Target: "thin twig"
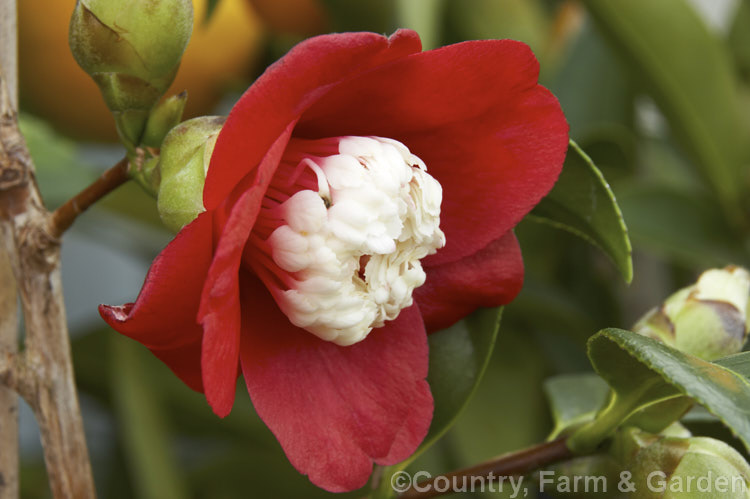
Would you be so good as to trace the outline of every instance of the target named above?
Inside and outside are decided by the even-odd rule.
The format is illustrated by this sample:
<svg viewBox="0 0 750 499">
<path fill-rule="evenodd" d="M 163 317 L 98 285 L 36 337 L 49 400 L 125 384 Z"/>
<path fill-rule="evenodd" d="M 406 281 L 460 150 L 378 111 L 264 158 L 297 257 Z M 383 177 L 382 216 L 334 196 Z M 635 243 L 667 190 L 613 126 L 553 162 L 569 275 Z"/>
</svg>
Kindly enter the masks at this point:
<svg viewBox="0 0 750 499">
<path fill-rule="evenodd" d="M 58 238 L 72 225 L 76 218 L 93 204 L 113 190 L 129 180 L 128 172 L 129 162 L 127 158 L 123 158 L 115 165 L 106 171 L 94 182 L 58 208 L 51 214 L 49 232 L 53 237 Z"/>
<path fill-rule="evenodd" d="M 561 438 L 553 441 L 541 444 L 519 451 L 503 455 L 495 459 L 475 466 L 434 477 L 418 484 L 400 495 L 399 499 L 426 499 L 453 492 L 450 488 L 447 490 L 439 489 L 443 492 L 437 492 L 435 485 L 438 481 L 444 481 L 448 479 L 449 483 L 453 483 L 454 477 L 484 477 L 488 479 L 512 476 L 522 476 L 542 467 L 573 457 L 572 452 L 568 449 L 565 439 Z"/>
</svg>

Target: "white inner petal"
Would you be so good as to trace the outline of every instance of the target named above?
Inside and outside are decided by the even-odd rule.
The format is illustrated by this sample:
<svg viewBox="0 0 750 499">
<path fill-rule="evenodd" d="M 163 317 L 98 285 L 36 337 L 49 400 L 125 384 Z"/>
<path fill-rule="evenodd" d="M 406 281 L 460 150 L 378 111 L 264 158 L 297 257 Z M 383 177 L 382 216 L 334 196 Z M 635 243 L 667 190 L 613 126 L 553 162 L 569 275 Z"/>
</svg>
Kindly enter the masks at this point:
<svg viewBox="0 0 750 499">
<path fill-rule="evenodd" d="M 277 302 L 292 323 L 324 339 L 345 346 L 363 340 L 372 329 L 396 318 L 401 310 L 412 305 L 412 291 L 424 283 L 426 277 L 419 260 L 445 245 L 445 237 L 439 226 L 442 191 L 440 184 L 427 173 L 424 163 L 396 140 L 376 137 L 340 137 L 316 141 L 292 140 L 283 160 L 296 172 L 288 175 L 291 182 L 300 182 L 300 169 L 309 168 L 316 177 L 305 182 L 311 187 L 296 191 L 283 201 L 283 192 L 264 205 L 262 226 L 276 226 L 263 244 L 278 269 L 272 272 L 282 285 L 270 286 Z M 260 276 L 269 284 L 267 268 Z M 318 152 L 330 150 L 332 144 L 338 146 L 328 154 Z"/>
</svg>

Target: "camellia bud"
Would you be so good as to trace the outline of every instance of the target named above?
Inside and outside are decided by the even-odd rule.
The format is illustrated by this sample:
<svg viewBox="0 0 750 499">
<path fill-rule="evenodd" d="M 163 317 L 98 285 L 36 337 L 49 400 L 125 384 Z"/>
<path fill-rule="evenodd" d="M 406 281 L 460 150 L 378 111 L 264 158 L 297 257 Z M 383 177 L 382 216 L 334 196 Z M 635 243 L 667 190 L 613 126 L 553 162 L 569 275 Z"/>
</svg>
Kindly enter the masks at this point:
<svg viewBox="0 0 750 499">
<path fill-rule="evenodd" d="M 120 133 L 126 143 L 138 145 L 150 110 L 166 91 L 176 74 L 182 54 L 189 40 L 192 30 L 193 11 L 191 0 L 133 0 L 125 2 L 117 0 L 78 0 L 70 22 L 69 41 L 74 57 L 82 68 L 95 80 L 101 91 L 107 105 L 113 113 Z"/>
<path fill-rule="evenodd" d="M 225 117 L 197 117 L 184 122 L 172 129 L 163 141 L 156 172 L 160 177 L 158 184 L 157 205 L 160 216 L 165 225 L 176 232 L 196 218 L 204 210 L 203 201 L 203 189 L 212 153 L 219 133 L 224 123 Z"/>
<path fill-rule="evenodd" d="M 712 269 L 703 273 L 695 284 L 680 290 L 671 296 L 659 307 L 648 312 L 634 327 L 635 332 L 648 336 L 689 354 L 708 360 L 712 360 L 741 351 L 747 339 L 748 333 L 748 319 L 747 310 L 750 297 L 750 274 L 744 269 L 733 265 L 722 269 Z"/>
<path fill-rule="evenodd" d="M 609 499 L 613 497 L 630 497 L 636 486 L 634 480 L 640 476 L 634 477 L 633 469 L 641 452 L 652 444 L 666 437 L 686 439 L 693 435 L 680 423 L 674 423 L 658 434 L 652 434 L 633 427 L 628 427 L 617 430 L 609 445 L 601 449 L 595 454 L 578 456 L 554 465 L 534 475 L 539 482 L 540 490 L 551 497 L 568 498 L 598 498 Z M 621 492 L 631 492 L 626 496 L 618 493 L 618 486 L 622 488 Z M 639 483 L 638 487 L 644 484 Z"/>
<path fill-rule="evenodd" d="M 631 449 L 638 449 L 630 458 L 625 460 L 625 466 L 632 474 L 632 479 L 622 483 L 631 484 L 630 491 L 635 499 L 715 498 L 720 497 L 726 499 L 750 499 L 750 466 L 739 452 L 724 442 L 709 437 L 694 437 L 684 438 L 669 436 L 651 435 L 630 427 L 623 433 L 623 437 L 632 439 Z"/>
<path fill-rule="evenodd" d="M 147 147 L 160 148 L 163 141 L 169 131 L 180 123 L 187 100 L 187 92 L 183 91 L 182 93 L 169 97 L 155 106 L 150 113 L 141 141 L 142 145 Z"/>
</svg>

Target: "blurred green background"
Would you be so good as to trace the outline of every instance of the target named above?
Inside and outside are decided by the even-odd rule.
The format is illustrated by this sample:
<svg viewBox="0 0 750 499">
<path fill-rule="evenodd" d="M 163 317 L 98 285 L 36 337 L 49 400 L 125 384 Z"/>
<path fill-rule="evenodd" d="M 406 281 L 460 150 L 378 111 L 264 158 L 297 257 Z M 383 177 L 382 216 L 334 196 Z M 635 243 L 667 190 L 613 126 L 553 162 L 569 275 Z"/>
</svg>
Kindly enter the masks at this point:
<svg viewBox="0 0 750 499">
<path fill-rule="evenodd" d="M 197 28 L 174 90 L 188 89 L 192 103 L 189 114 L 225 113 L 254 77 L 302 38 L 321 32 L 361 30 L 389 33 L 402 26 L 418 30 L 427 49 L 470 39 L 511 38 L 528 42 L 541 62 L 541 82 L 558 96 L 571 126 L 571 136 L 592 158 L 609 181 L 624 214 L 634 246 L 634 279 L 628 287 L 602 252 L 573 235 L 527 219 L 517 227 L 526 263 L 526 281 L 521 295 L 505 311 L 491 364 L 476 394 L 449 433 L 409 468 L 444 473 L 543 440 L 551 428 L 542 383 L 549 375 L 590 371 L 584 348 L 587 337 L 606 326 L 627 327 L 674 290 L 693 281 L 702 269 L 733 263 L 748 266 L 749 218 L 750 2 L 743 0 L 286 0 L 221 0 L 211 18 L 203 21 L 206 1 L 196 2 Z M 106 329 L 95 308 L 100 303 L 123 303 L 136 297 L 150 262 L 171 237 L 159 224 L 154 201 L 130 184 L 111 195 L 80 219 L 64 239 L 63 273 L 77 379 L 99 496 L 106 498 L 159 498 L 330 497 L 292 469 L 272 435 L 255 415 L 241 381 L 233 414 L 222 420 L 214 416 L 202 396 L 189 390 L 144 348 Z M 20 25 L 22 125 L 36 164 L 41 190 L 49 207 L 57 206 L 122 156 L 123 150 L 111 141 L 113 129 L 95 88 L 74 65 L 63 40 L 74 1 L 54 3 L 60 14 L 39 16 L 33 0 L 20 1 Z M 22 497 L 50 497 L 32 413 L 22 412 Z M 709 425 L 703 432 L 725 435 Z M 344 497 L 363 497 L 365 489 Z"/>
</svg>

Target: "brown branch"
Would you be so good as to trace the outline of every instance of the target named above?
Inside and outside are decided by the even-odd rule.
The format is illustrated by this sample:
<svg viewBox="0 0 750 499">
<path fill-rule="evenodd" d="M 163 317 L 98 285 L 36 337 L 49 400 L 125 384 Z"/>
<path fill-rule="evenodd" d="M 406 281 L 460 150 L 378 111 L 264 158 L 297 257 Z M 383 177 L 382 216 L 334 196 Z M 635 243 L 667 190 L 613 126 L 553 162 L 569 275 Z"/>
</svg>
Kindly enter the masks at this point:
<svg viewBox="0 0 750 499">
<path fill-rule="evenodd" d="M 0 69 L 4 76 L 8 90 L 11 103 L 15 110 L 17 109 L 18 99 L 18 83 L 17 78 L 18 68 L 17 45 L 17 9 L 16 0 L 0 0 Z"/>
<path fill-rule="evenodd" d="M 14 389 L 0 385 L 0 499 L 18 499 L 20 494 L 19 481 L 19 441 L 18 396 Z M 18 348 L 18 293 L 10 255 L 0 244 L 0 361 L 3 381 L 12 381 L 12 372 L 8 369 L 11 365 Z M 13 109 L 17 109 L 17 9 L 16 0 L 0 0 L 0 77 L 4 77 L 7 83 L 9 104 Z M 10 229 L 0 221 L 0 239 Z"/>
<path fill-rule="evenodd" d="M 17 499 L 19 495 L 19 483 L 18 396 L 14 390 L 15 381 L 13 377 L 15 373 L 13 367 L 18 345 L 18 299 L 16 283 L 12 271 L 11 263 L 4 249 L 0 246 L 0 381 L 5 386 L 0 388 L 0 499 Z"/>
<path fill-rule="evenodd" d="M 34 399 L 37 388 L 36 383 L 36 376 L 29 369 L 26 359 L 25 352 L 4 352 L 0 358 L 0 383 L 6 388 L 28 400 Z"/>
<path fill-rule="evenodd" d="M 498 479 L 502 477 L 525 475 L 542 467 L 573 457 L 572 452 L 568 449 L 565 439 L 561 438 L 553 441 L 537 445 L 520 451 L 507 454 L 493 460 L 468 468 L 437 476 L 423 482 L 399 495 L 399 499 L 425 499 L 453 492 L 450 489 L 439 493 L 435 488 L 436 481 L 443 481 L 447 478 L 452 484 L 455 477 L 484 477 L 488 479 Z"/>
<path fill-rule="evenodd" d="M 52 213 L 50 220 L 49 232 L 51 236 L 58 238 L 72 225 L 76 218 L 98 200 L 128 180 L 129 160 L 124 158 L 115 165 L 103 173 L 99 178 Z"/>
<path fill-rule="evenodd" d="M 0 77 L 0 252 L 4 252 L 10 260 L 24 314 L 26 338 L 24 351 L 19 354 L 5 358 L 5 381 L 19 391 L 34 411 L 40 431 L 51 491 L 55 499 L 67 498 L 88 499 L 96 497 L 75 385 L 61 283 L 59 240 L 49 233 L 50 215 L 43 205 L 34 177 L 34 170 L 28 150 L 18 127 L 16 114 L 10 102 L 8 91 Z"/>
</svg>

